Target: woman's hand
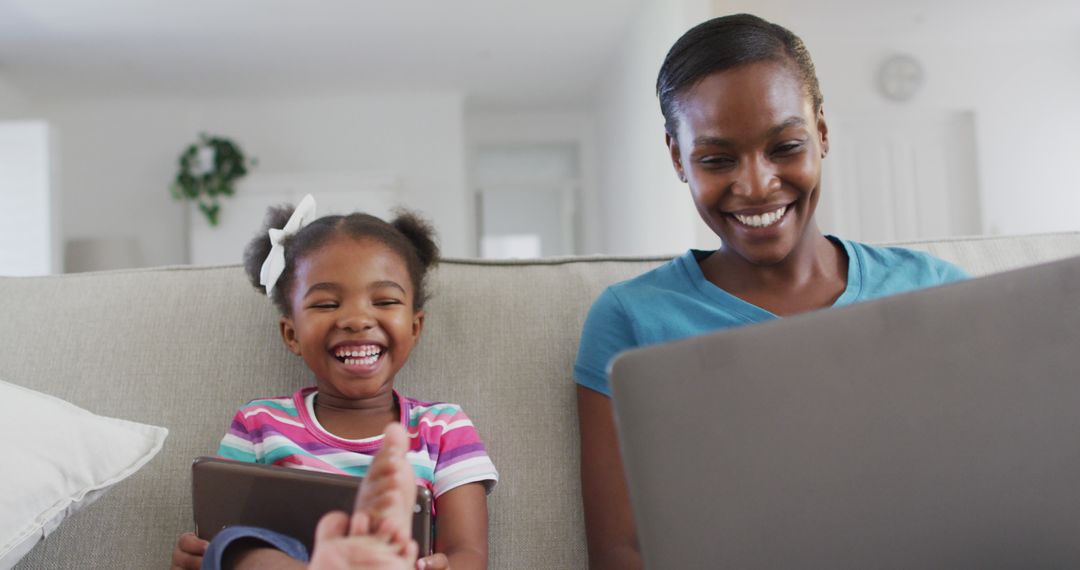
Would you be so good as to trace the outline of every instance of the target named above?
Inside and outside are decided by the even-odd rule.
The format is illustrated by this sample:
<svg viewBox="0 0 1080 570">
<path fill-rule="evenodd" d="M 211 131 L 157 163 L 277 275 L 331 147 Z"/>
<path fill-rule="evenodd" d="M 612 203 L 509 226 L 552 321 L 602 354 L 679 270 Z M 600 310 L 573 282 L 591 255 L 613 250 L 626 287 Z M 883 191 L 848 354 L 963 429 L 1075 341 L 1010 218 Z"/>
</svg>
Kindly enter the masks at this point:
<svg viewBox="0 0 1080 570">
<path fill-rule="evenodd" d="M 416 569 L 419 570 L 450 570 L 450 566 L 448 558 L 444 554 L 438 553 L 417 560 Z"/>
<path fill-rule="evenodd" d="M 170 570 L 199 570 L 201 566 L 203 556 L 209 543 L 205 540 L 198 538 L 193 532 L 184 532 L 178 539 L 172 555 Z"/>
</svg>

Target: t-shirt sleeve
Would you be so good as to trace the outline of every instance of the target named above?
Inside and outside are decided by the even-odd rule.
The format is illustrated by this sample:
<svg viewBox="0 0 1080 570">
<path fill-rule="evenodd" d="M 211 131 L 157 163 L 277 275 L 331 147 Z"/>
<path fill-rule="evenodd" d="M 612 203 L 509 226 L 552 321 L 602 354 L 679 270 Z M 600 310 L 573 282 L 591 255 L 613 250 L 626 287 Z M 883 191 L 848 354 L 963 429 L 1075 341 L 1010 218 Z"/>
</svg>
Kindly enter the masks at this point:
<svg viewBox="0 0 1080 570">
<path fill-rule="evenodd" d="M 940 259 L 936 259 L 938 264 L 937 271 L 940 284 L 944 284 L 967 280 L 969 276 L 963 269 L 949 262 Z"/>
<path fill-rule="evenodd" d="M 439 453 L 434 472 L 432 493 L 436 498 L 457 487 L 474 482 L 482 482 L 489 494 L 498 481 L 499 475 L 489 456 L 476 428 L 466 414 L 458 408 L 450 418 L 440 417 L 439 422 L 446 422 L 439 439 Z"/>
<path fill-rule="evenodd" d="M 217 455 L 223 458 L 255 463 L 257 461 L 252 430 L 244 414 L 244 410 L 240 409 L 236 412 L 228 430 L 220 442 Z"/>
<path fill-rule="evenodd" d="M 573 373 L 575 380 L 578 384 L 606 395 L 610 396 L 609 372 L 608 368 L 612 360 L 620 353 L 638 345 L 629 317 L 617 294 L 609 287 L 601 295 L 592 306 L 586 318 L 580 340 L 578 353 Z"/>
</svg>

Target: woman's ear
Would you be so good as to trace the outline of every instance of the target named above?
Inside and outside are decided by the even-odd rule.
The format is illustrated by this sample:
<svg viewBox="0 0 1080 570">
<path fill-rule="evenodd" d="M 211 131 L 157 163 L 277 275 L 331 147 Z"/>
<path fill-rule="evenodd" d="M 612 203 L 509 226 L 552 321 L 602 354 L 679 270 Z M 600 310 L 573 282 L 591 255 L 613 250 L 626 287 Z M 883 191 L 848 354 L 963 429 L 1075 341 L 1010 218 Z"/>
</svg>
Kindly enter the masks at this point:
<svg viewBox="0 0 1080 570">
<path fill-rule="evenodd" d="M 287 349 L 294 354 L 301 355 L 299 341 L 296 336 L 296 330 L 293 322 L 289 317 L 283 316 L 279 320 L 279 330 L 283 341 Z"/>
<path fill-rule="evenodd" d="M 681 163 L 681 155 L 677 139 L 668 133 L 665 133 L 665 144 L 668 148 L 670 157 L 672 161 L 673 166 L 680 181 L 687 182 L 686 174 Z"/>
<path fill-rule="evenodd" d="M 823 107 L 818 109 L 817 118 L 817 128 L 819 133 L 821 150 L 821 157 L 824 158 L 827 154 L 829 149 L 828 128 L 825 118 Z"/>
</svg>

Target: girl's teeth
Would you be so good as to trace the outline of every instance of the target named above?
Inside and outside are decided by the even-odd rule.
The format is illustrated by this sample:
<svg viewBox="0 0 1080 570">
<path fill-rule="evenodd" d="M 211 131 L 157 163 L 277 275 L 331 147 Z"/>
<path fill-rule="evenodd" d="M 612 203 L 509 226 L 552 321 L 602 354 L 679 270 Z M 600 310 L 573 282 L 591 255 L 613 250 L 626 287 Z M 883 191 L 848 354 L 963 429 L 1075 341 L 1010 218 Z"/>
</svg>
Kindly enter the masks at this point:
<svg viewBox="0 0 1080 570">
<path fill-rule="evenodd" d="M 734 214 L 734 217 L 740 222 L 745 225 L 758 228 L 771 226 L 777 222 L 782 218 L 786 211 L 787 205 L 772 212 L 758 215 L 750 215 Z"/>
<path fill-rule="evenodd" d="M 369 366 L 374 364 L 378 359 L 380 355 L 374 355 L 361 358 L 346 358 L 344 362 L 347 365 L 358 365 Z"/>
<path fill-rule="evenodd" d="M 335 354 L 338 358 L 349 359 L 357 359 L 374 361 L 382 352 L 381 348 L 374 346 L 366 346 L 364 347 L 338 350 Z"/>
</svg>

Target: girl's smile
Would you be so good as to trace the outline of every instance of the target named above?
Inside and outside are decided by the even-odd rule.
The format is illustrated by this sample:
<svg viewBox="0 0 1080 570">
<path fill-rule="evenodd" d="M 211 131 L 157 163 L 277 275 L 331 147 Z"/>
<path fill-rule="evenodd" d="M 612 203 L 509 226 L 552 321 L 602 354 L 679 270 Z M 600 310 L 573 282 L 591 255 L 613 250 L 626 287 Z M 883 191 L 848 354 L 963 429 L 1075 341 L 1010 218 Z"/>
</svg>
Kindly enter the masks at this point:
<svg viewBox="0 0 1080 570">
<path fill-rule="evenodd" d="M 378 365 L 382 362 L 381 358 L 385 351 L 385 347 L 375 344 L 367 343 L 345 342 L 334 346 L 331 352 L 349 371 L 362 376 L 368 376 L 377 371 Z"/>
<path fill-rule="evenodd" d="M 414 309 L 414 288 L 405 261 L 396 251 L 376 239 L 357 239 L 344 235 L 334 238 L 297 261 L 293 286 L 289 294 L 291 314 L 281 318 L 281 333 L 287 347 L 302 358 L 315 376 L 321 398 L 342 400 L 359 407 L 391 406 L 393 379 L 407 359 L 419 337 L 423 322 L 423 312 Z"/>
</svg>

